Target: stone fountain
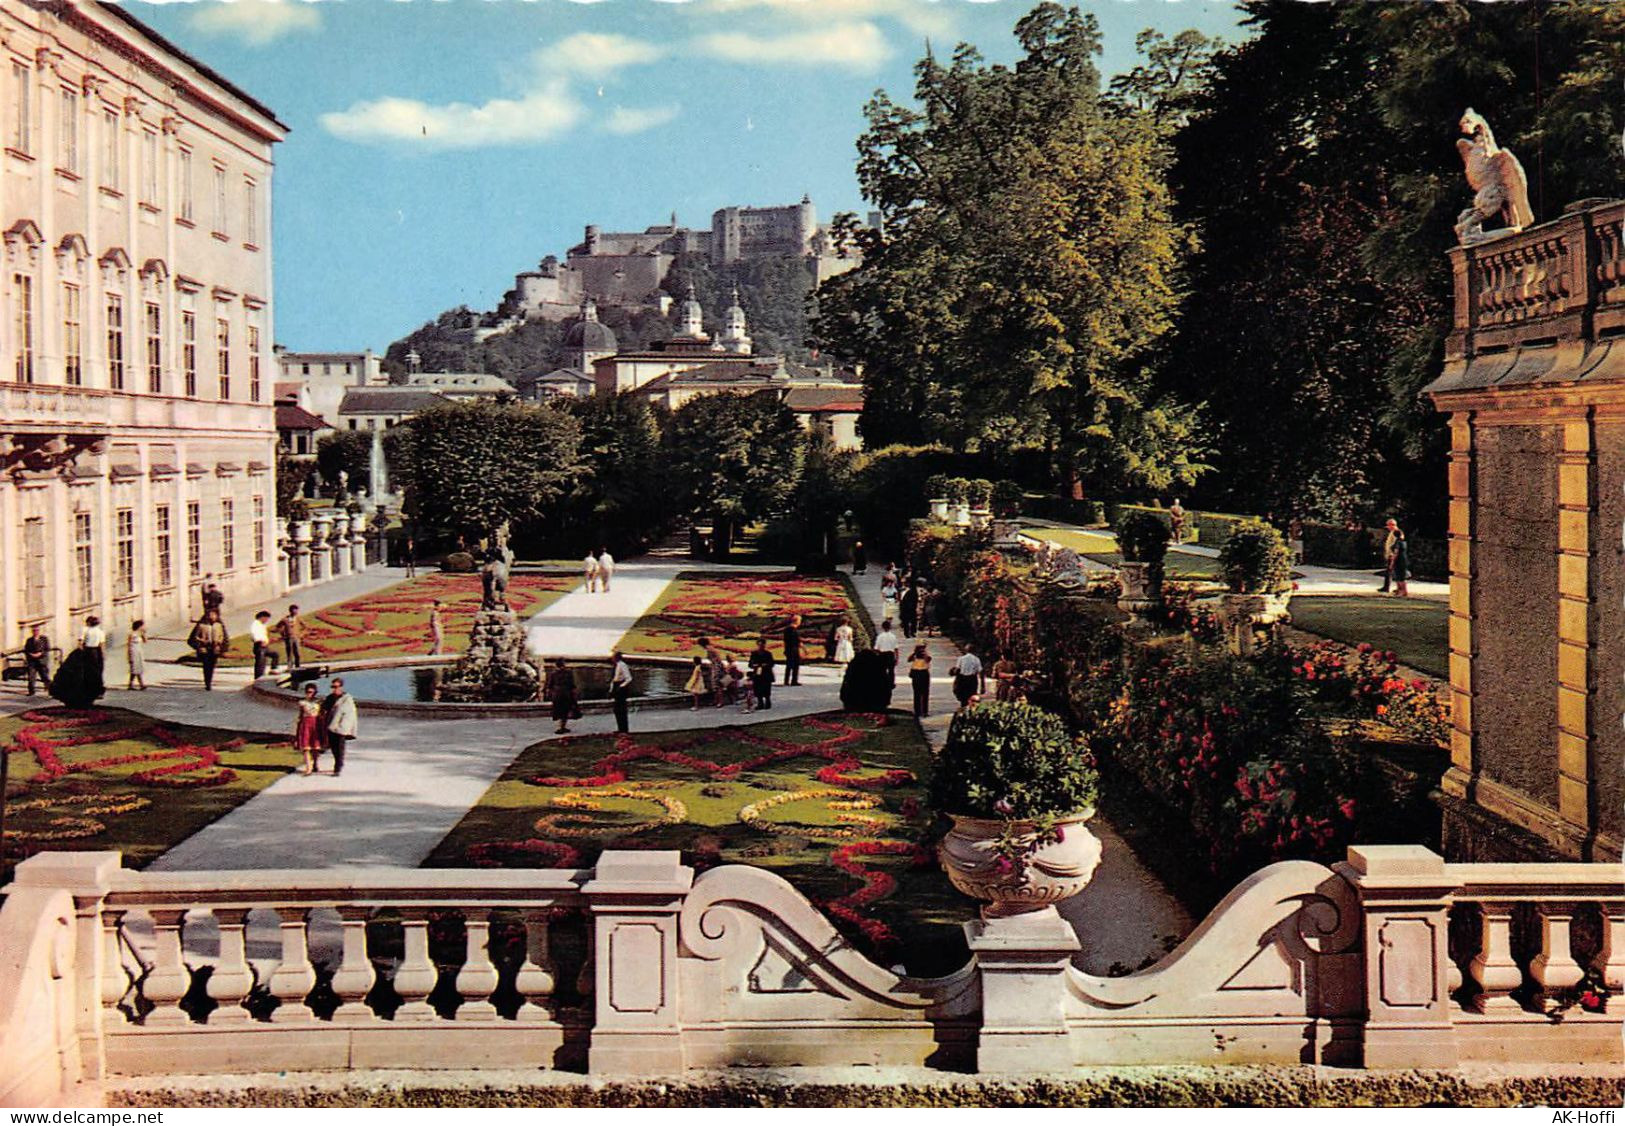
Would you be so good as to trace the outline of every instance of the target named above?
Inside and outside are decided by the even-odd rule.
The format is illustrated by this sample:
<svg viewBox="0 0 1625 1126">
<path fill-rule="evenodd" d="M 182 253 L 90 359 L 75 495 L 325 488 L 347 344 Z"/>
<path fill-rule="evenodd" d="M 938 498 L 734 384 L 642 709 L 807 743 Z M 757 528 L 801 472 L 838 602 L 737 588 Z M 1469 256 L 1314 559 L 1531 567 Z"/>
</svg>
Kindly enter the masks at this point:
<svg viewBox="0 0 1625 1126">
<path fill-rule="evenodd" d="M 535 699 L 540 681 L 539 671 L 528 659 L 525 646 L 525 632 L 506 599 L 509 571 L 513 561 L 505 526 L 497 532 L 482 569 L 482 602 L 471 631 L 469 650 L 447 673 L 439 698 L 451 702 L 521 702 Z"/>
</svg>

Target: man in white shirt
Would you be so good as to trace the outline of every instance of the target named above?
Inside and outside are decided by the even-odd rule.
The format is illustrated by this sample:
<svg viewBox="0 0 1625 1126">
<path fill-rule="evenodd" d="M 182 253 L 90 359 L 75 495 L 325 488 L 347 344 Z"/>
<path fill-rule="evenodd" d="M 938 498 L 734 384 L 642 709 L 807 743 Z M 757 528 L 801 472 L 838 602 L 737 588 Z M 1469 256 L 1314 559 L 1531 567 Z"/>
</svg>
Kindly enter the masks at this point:
<svg viewBox="0 0 1625 1126">
<path fill-rule="evenodd" d="M 626 734 L 629 730 L 628 701 L 632 685 L 632 673 L 619 650 L 614 650 L 611 656 L 613 670 L 610 685 L 613 708 L 618 732 Z"/>
<path fill-rule="evenodd" d="M 982 664 L 975 654 L 973 645 L 967 642 L 962 655 L 953 665 L 953 691 L 961 709 L 968 705 L 974 697 L 985 690 L 985 682 Z"/>
<path fill-rule="evenodd" d="M 275 660 L 269 629 L 271 615 L 268 611 L 262 610 L 256 614 L 250 626 L 250 632 L 254 662 L 254 676 L 256 680 L 265 676 L 269 667 L 274 666 Z"/>
<path fill-rule="evenodd" d="M 601 588 L 604 592 L 608 592 L 615 567 L 615 561 L 606 548 L 601 549 L 600 553 L 597 559 L 597 564 Z"/>
<path fill-rule="evenodd" d="M 882 622 L 881 632 L 877 635 L 873 648 L 884 657 L 891 684 L 895 688 L 895 676 L 899 646 L 899 640 L 893 629 L 893 623 L 889 618 Z"/>
<path fill-rule="evenodd" d="M 589 551 L 583 562 L 587 591 L 591 593 L 597 590 L 599 578 L 599 568 L 597 558 Z"/>
</svg>

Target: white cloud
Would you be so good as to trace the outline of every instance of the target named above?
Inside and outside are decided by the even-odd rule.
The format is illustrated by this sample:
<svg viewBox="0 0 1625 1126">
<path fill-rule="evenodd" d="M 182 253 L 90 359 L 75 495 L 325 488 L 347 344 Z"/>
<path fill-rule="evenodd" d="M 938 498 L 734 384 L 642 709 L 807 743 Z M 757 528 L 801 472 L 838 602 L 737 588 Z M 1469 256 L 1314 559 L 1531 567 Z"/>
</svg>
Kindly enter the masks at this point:
<svg viewBox="0 0 1625 1126">
<path fill-rule="evenodd" d="M 456 103 L 433 105 L 411 99 L 388 97 L 357 103 L 345 111 L 323 114 L 319 120 L 323 128 L 340 139 L 364 143 L 397 142 L 437 150 L 526 145 L 551 141 L 569 132 L 581 121 L 585 111 L 560 79 L 515 99 L 495 99 L 480 105 Z"/>
<path fill-rule="evenodd" d="M 199 5 L 190 18 L 191 28 L 205 34 L 232 37 L 252 47 L 265 46 L 290 33 L 317 31 L 322 25 L 319 9 L 308 0 L 214 0 Z"/>
<path fill-rule="evenodd" d="M 674 105 L 629 108 L 616 105 L 602 125 L 606 131 L 621 135 L 636 134 L 668 124 L 678 116 L 681 107 Z"/>
<path fill-rule="evenodd" d="M 805 22 L 822 22 L 830 20 L 862 20 L 884 18 L 897 22 L 916 34 L 949 36 L 954 33 L 956 22 L 950 0 L 679 0 L 691 4 L 695 12 L 734 13 L 749 9 L 765 10 Z"/>
<path fill-rule="evenodd" d="M 858 70 L 872 70 L 891 56 L 891 48 L 878 27 L 867 21 L 838 23 L 827 27 L 779 35 L 757 35 L 744 32 L 724 32 L 697 37 L 692 44 L 699 53 L 734 62 L 762 65 L 832 65 Z"/>
<path fill-rule="evenodd" d="M 537 51 L 533 60 L 544 74 L 576 74 L 594 77 L 604 77 L 626 67 L 651 63 L 662 57 L 663 49 L 654 44 L 620 35 L 585 32 L 569 36 Z"/>
</svg>

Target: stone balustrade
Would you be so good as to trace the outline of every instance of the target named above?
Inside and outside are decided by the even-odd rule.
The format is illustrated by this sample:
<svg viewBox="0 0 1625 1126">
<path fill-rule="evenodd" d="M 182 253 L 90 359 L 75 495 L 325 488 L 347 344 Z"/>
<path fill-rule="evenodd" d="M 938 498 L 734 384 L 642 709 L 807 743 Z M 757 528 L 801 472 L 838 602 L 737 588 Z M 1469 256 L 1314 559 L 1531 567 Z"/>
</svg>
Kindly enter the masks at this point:
<svg viewBox="0 0 1625 1126">
<path fill-rule="evenodd" d="M 1618 866 L 1589 864 L 1450 864 L 1419 846 L 1359 846 L 1332 868 L 1302 860 L 1274 864 L 1244 881 L 1162 963 L 1126 977 L 1094 977 L 1072 966 L 1079 941 L 1053 910 L 966 925 L 970 961 L 945 978 L 908 978 L 869 962 L 781 877 L 749 866 L 725 866 L 695 877 L 674 852 L 606 852 L 593 870 L 402 870 L 149 873 L 121 870 L 117 853 L 44 853 L 19 865 L 0 919 L 0 1104 L 45 1103 L 71 1095 L 76 1083 L 113 1076 L 391 1068 L 546 1068 L 622 1076 L 735 1066 L 921 1065 L 995 1073 L 1109 1065 L 1228 1063 L 1448 1069 L 1475 1062 L 1621 1063 L 1621 989 L 1625 987 L 1625 889 Z"/>
</svg>

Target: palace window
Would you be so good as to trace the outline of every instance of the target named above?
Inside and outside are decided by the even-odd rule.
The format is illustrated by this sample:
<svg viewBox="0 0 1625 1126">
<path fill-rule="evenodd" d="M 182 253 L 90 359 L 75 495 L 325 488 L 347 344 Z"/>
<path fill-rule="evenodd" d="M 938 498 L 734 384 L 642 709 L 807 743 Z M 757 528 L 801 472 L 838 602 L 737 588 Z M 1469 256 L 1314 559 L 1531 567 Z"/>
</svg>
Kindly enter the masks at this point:
<svg viewBox="0 0 1625 1126">
<path fill-rule="evenodd" d="M 197 501 L 189 501 L 186 506 L 187 520 L 187 545 L 189 570 L 194 579 L 200 578 L 202 571 L 201 527 L 201 504 Z"/>
<path fill-rule="evenodd" d="M 79 170 L 79 95 L 77 91 L 65 87 L 60 90 L 59 119 L 58 167 L 66 171 L 77 174 Z"/>
<path fill-rule="evenodd" d="M 193 164 L 193 155 L 190 149 L 180 148 L 178 152 L 178 173 L 180 193 L 180 202 L 178 218 L 188 223 L 194 223 Z"/>
<path fill-rule="evenodd" d="M 230 327 L 229 320 L 225 318 L 217 318 L 217 368 L 220 399 L 225 400 L 231 398 L 230 365 Z"/>
<path fill-rule="evenodd" d="M 45 528 L 43 519 L 37 517 L 24 520 L 22 528 L 24 571 L 24 592 L 23 609 L 26 616 L 33 617 L 46 613 L 47 608 L 47 561 Z"/>
<path fill-rule="evenodd" d="M 155 580 L 158 589 L 167 589 L 173 584 L 171 548 L 171 512 L 170 505 L 158 505 L 154 511 L 155 543 Z"/>
<path fill-rule="evenodd" d="M 30 383 L 34 382 L 35 343 L 34 338 L 34 280 L 31 274 L 18 272 L 13 275 L 13 338 L 16 342 L 17 352 L 15 359 L 15 378 L 17 382 Z"/>
<path fill-rule="evenodd" d="M 144 130 L 142 134 L 142 183 L 141 198 L 144 202 L 155 207 L 159 204 L 159 163 L 160 157 L 157 131 Z"/>
<path fill-rule="evenodd" d="M 159 394 L 163 391 L 162 368 L 163 351 L 162 346 L 162 324 L 161 307 L 158 302 L 148 301 L 145 306 L 146 354 L 149 393 Z"/>
<path fill-rule="evenodd" d="M 260 402 L 262 393 L 261 372 L 261 340 L 259 326 L 251 324 L 247 329 L 248 358 L 249 366 L 249 399 L 254 402 Z"/>
<path fill-rule="evenodd" d="M 235 569 L 235 535 L 234 520 L 235 510 L 234 499 L 224 497 L 221 501 L 222 536 L 222 569 L 229 572 Z"/>
<path fill-rule="evenodd" d="M 14 109 L 11 133 L 9 140 L 10 145 L 15 151 L 26 154 L 31 151 L 32 104 L 31 100 L 33 79 L 29 68 L 21 63 L 13 61 L 12 68 L 13 88 L 14 92 L 12 100 Z"/>
<path fill-rule="evenodd" d="M 82 294 L 79 286 L 71 283 L 62 283 L 62 312 L 64 371 L 64 380 L 67 385 L 78 386 L 83 383 L 82 336 Z"/>
<path fill-rule="evenodd" d="M 122 181 L 121 141 L 119 116 L 116 111 L 109 109 L 103 113 L 103 156 L 101 181 L 103 186 L 116 191 L 120 190 Z"/>
<path fill-rule="evenodd" d="M 245 240 L 249 245 L 259 246 L 262 241 L 259 236 L 259 195 L 257 182 L 250 178 L 245 178 Z"/>
<path fill-rule="evenodd" d="M 74 513 L 74 553 L 75 567 L 74 571 L 73 606 L 78 607 L 89 606 L 94 600 L 94 579 L 93 518 L 90 513 Z"/>
<path fill-rule="evenodd" d="M 113 390 L 123 390 L 125 385 L 125 365 L 123 311 L 123 298 L 116 294 L 106 294 L 105 312 L 107 357 L 109 373 L 109 387 Z"/>
<path fill-rule="evenodd" d="M 223 237 L 228 234 L 227 219 L 227 203 L 226 170 L 217 164 L 214 168 L 214 211 L 213 232 Z"/>
<path fill-rule="evenodd" d="M 186 397 L 195 398 L 197 394 L 197 333 L 196 314 L 191 311 L 182 311 L 182 337 L 184 392 Z"/>
<path fill-rule="evenodd" d="M 265 496 L 257 494 L 252 499 L 252 507 L 253 561 L 255 565 L 263 565 L 265 561 L 266 513 Z"/>
<path fill-rule="evenodd" d="M 115 511 L 115 597 L 127 597 L 135 592 L 135 545 L 133 508 L 120 508 Z"/>
</svg>

